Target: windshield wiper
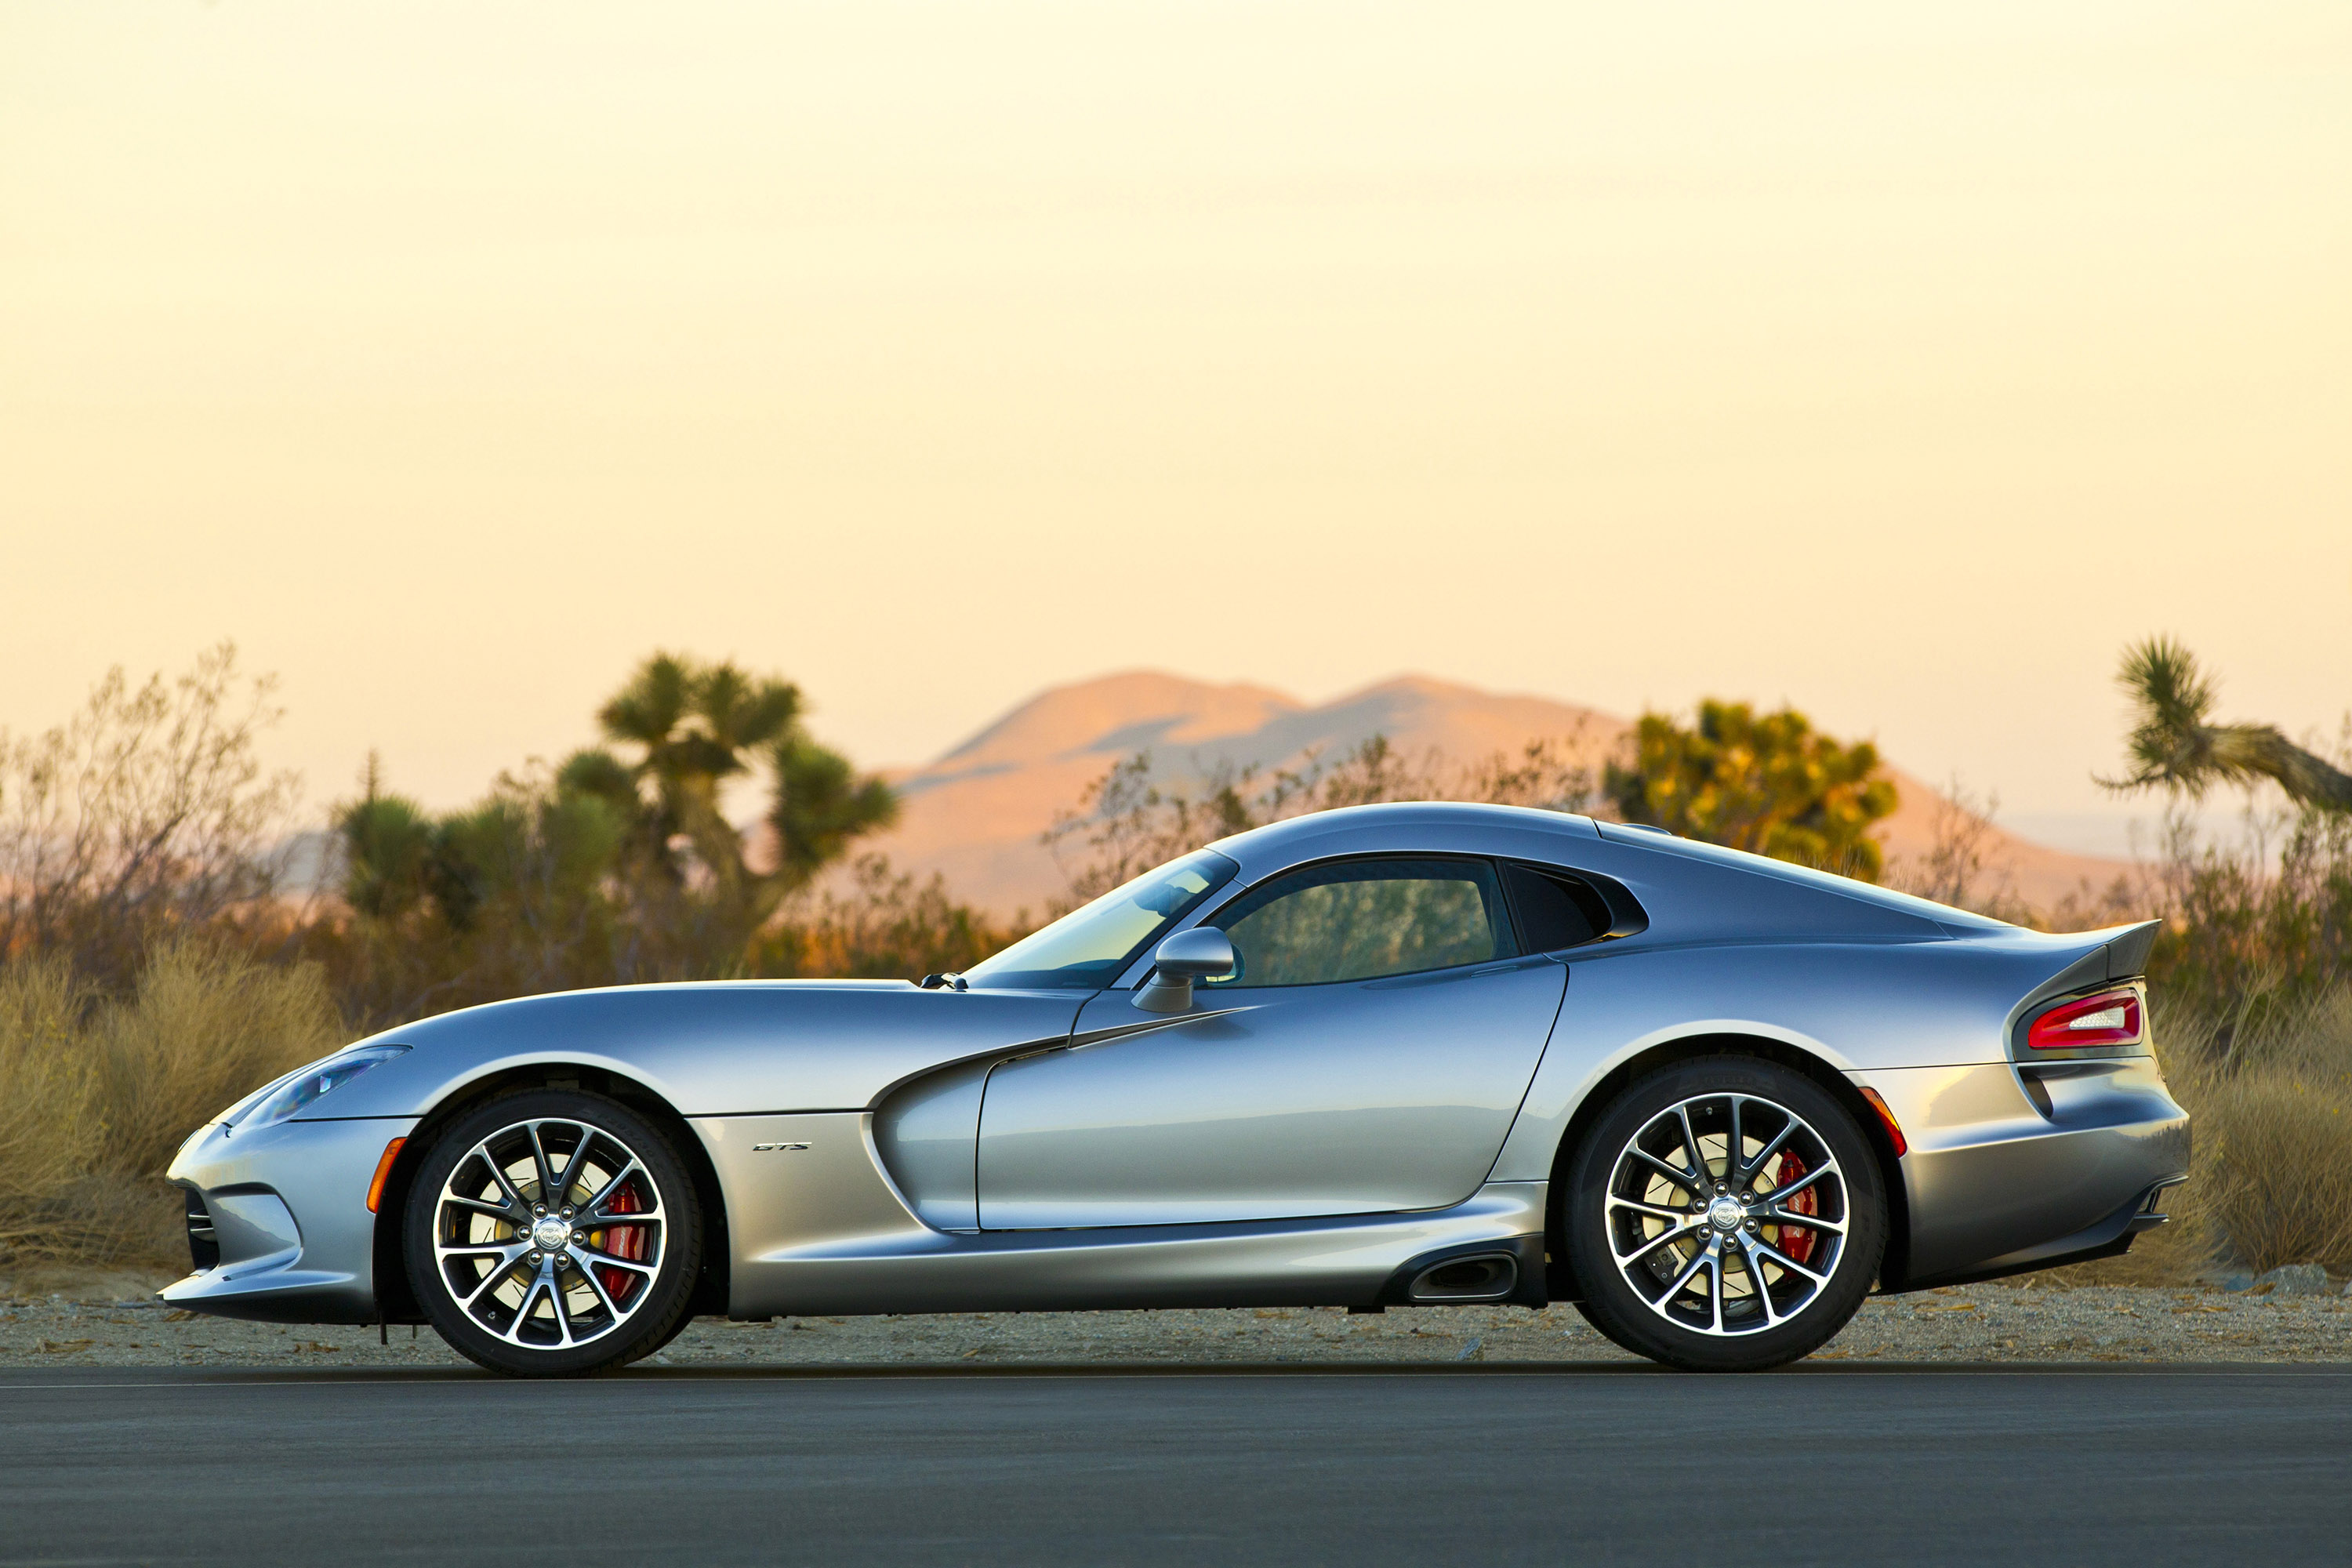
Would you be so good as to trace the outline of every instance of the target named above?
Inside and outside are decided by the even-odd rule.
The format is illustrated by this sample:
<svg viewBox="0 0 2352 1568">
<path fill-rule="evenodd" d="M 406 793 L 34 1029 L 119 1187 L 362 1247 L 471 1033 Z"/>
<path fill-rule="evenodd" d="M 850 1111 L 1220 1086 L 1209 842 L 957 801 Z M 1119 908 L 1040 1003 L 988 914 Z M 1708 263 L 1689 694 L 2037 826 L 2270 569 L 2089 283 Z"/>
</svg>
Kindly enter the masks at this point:
<svg viewBox="0 0 2352 1568">
<path fill-rule="evenodd" d="M 968 984 L 961 972 L 946 972 L 924 974 L 917 983 L 919 988 L 928 989 L 945 988 L 960 992 L 968 990 Z"/>
</svg>

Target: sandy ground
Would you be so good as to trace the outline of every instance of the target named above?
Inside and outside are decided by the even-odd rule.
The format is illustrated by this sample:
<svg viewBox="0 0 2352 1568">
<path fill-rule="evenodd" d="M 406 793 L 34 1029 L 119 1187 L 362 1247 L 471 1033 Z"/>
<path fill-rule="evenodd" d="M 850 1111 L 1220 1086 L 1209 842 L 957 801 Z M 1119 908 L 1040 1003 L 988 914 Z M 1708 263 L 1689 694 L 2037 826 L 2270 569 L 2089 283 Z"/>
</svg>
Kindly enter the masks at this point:
<svg viewBox="0 0 2352 1568">
<path fill-rule="evenodd" d="M 1420 1308 L 1352 1316 L 1340 1310 L 1186 1310 L 793 1319 L 747 1324 L 699 1320 L 656 1359 L 658 1364 L 781 1366 L 1305 1363 L 1581 1362 L 1633 1359 L 1593 1331 L 1571 1307 L 1520 1308 Z M 1814 1358 L 1928 1362 L 2352 1362 L 2352 1300 L 2341 1296 L 2245 1295 L 2213 1289 L 2060 1288 L 2039 1282 L 1972 1286 L 1868 1301 L 1852 1323 Z M 0 1295 L 0 1367 L 205 1365 L 229 1367 L 464 1365 L 430 1331 L 394 1328 L 387 1346 L 373 1329 L 260 1325 L 188 1314 L 152 1301 L 134 1277 L 114 1275 L 37 1294 Z"/>
</svg>

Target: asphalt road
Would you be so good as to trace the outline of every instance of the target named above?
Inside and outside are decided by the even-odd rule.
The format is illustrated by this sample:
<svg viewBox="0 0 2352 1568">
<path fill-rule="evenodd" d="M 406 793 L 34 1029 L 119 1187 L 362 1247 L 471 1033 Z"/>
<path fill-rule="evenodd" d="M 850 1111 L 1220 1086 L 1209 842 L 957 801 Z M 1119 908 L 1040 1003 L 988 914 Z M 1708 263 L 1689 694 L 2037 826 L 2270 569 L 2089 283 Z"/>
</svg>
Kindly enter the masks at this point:
<svg viewBox="0 0 2352 1568">
<path fill-rule="evenodd" d="M 914 1375 L 649 1373 L 575 1384 L 520 1384 L 476 1375 L 62 1372 L 0 1377 L 0 1563 L 570 1562 L 574 1563 L 2116 1563 L 2342 1561 L 2352 1546 L 2352 1368 L 1839 1368 L 1745 1378 L 1676 1376 L 1645 1369 Z"/>
</svg>

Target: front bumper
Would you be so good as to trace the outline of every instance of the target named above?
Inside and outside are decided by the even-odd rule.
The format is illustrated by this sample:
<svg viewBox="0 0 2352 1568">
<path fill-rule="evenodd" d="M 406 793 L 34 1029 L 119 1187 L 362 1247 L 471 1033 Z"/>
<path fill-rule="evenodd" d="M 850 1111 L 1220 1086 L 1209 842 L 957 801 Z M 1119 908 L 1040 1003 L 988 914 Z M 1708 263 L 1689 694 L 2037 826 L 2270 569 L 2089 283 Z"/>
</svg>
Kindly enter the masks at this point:
<svg viewBox="0 0 2352 1568">
<path fill-rule="evenodd" d="M 1911 1289 L 2039 1268 L 2122 1250 L 2131 1237 L 2162 1221 L 2155 1210 L 2160 1190 L 2187 1178 L 2190 1146 L 2189 1114 L 2169 1098 L 2153 1058 L 2143 1056 L 2064 1063 L 2064 1073 L 2037 1079 L 2041 1110 L 2013 1064 L 1868 1070 L 1851 1077 L 1883 1096 L 1911 1147 L 1901 1163 L 1909 1236 L 1889 1289 Z"/>
<path fill-rule="evenodd" d="M 413 1131 L 418 1118 L 290 1121 L 257 1130 L 209 1125 L 189 1139 L 173 1161 L 166 1176 L 191 1195 L 189 1214 L 193 1249 L 203 1267 L 160 1292 L 163 1299 L 181 1308 L 231 1317 L 290 1323 L 365 1323 L 379 1321 L 373 1259 L 376 1215 L 366 1208 L 369 1185 L 388 1142 Z"/>
</svg>

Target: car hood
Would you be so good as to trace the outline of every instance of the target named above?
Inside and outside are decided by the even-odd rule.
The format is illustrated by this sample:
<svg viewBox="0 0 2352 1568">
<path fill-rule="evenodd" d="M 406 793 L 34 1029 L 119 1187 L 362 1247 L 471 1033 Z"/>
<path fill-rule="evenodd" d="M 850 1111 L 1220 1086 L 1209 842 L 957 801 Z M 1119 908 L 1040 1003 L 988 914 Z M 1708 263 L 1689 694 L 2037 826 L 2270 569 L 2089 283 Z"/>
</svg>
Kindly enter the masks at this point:
<svg viewBox="0 0 2352 1568">
<path fill-rule="evenodd" d="M 656 984 L 557 994 L 486 1005 L 389 1029 L 363 1043 L 404 1045 L 407 1052 L 314 1101 L 303 1120 L 418 1116 L 481 1078 L 533 1064 L 570 1064 L 634 1079 L 687 1116 L 849 1110 L 872 1106 L 894 1087 L 939 1067 L 1029 1043 L 1047 1044 L 1066 1037 L 1089 992 L 920 989 L 902 982 L 782 981 Z"/>
</svg>

